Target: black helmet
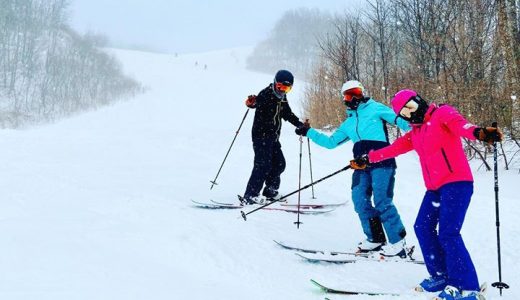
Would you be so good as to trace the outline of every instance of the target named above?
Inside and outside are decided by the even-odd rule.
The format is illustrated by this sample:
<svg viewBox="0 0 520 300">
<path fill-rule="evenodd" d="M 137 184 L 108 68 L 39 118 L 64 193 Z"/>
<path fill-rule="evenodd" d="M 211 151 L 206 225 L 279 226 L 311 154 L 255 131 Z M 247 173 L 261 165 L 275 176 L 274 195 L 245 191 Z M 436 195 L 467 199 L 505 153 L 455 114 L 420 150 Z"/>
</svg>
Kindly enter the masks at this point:
<svg viewBox="0 0 520 300">
<path fill-rule="evenodd" d="M 273 91 L 276 97 L 280 99 L 283 99 L 287 92 L 288 93 L 292 88 L 292 87 L 294 80 L 292 73 L 286 70 L 279 70 L 276 74 L 274 79 L 273 86 L 272 84 Z"/>
<path fill-rule="evenodd" d="M 294 82 L 294 77 L 292 73 L 286 70 L 279 70 L 276 74 L 274 79 L 274 83 L 283 83 L 283 84 L 288 86 L 292 86 Z"/>
</svg>

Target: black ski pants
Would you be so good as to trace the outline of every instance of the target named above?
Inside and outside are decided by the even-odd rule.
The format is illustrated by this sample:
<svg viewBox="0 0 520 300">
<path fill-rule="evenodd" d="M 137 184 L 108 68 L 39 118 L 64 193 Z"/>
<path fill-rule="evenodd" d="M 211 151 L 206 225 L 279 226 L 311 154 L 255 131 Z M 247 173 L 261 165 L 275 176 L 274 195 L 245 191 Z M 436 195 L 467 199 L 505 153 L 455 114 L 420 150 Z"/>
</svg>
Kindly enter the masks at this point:
<svg viewBox="0 0 520 300">
<path fill-rule="evenodd" d="M 285 169 L 286 165 L 285 159 L 281 149 L 281 145 L 276 137 L 269 137 L 265 138 L 259 138 L 253 139 L 254 159 L 254 166 L 243 197 L 248 198 L 259 196 L 261 190 L 265 182 L 265 189 L 278 190 L 280 186 L 280 176 Z"/>
</svg>

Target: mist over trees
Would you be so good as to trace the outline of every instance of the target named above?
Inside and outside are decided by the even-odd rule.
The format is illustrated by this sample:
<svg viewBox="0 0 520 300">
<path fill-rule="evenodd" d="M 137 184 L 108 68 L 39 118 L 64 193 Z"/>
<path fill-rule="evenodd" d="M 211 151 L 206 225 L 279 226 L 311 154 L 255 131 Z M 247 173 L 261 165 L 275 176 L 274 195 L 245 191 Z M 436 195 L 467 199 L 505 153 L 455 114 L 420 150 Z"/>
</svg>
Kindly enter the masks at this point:
<svg viewBox="0 0 520 300">
<path fill-rule="evenodd" d="M 408 88 L 416 90 L 424 98 L 437 103 L 447 103 L 453 105 L 473 123 L 488 126 L 495 120 L 517 147 L 511 151 L 511 156 L 519 156 L 520 112 L 519 102 L 520 84 L 520 20 L 519 16 L 520 2 L 516 0 L 476 0 L 468 2 L 461 0 L 369 0 L 362 11 L 335 16 L 334 31 L 318 41 L 321 51 L 322 59 L 311 72 L 311 81 L 305 95 L 305 111 L 315 127 L 336 126 L 345 119 L 345 107 L 341 104 L 339 92 L 342 83 L 349 79 L 356 79 L 362 82 L 372 98 L 388 104 L 392 96 L 400 89 Z M 488 149 L 480 149 L 476 144 L 466 141 L 469 156 L 485 156 Z M 502 149 L 504 159 L 507 151 Z"/>
<path fill-rule="evenodd" d="M 254 70 L 273 74 L 278 70 L 283 69 L 287 69 L 294 73 L 296 77 L 302 79 L 312 72 L 312 68 L 319 58 L 321 50 L 316 42 L 318 37 L 332 30 L 332 15 L 321 11 L 317 9 L 299 8 L 285 13 L 275 25 L 267 39 L 257 45 L 250 56 L 247 60 L 247 68 Z"/>
<path fill-rule="evenodd" d="M 31 123 L 46 122 L 81 111 L 88 110 L 111 103 L 125 96 L 133 95 L 141 90 L 139 83 L 123 75 L 120 65 L 115 59 L 97 48 L 108 44 L 105 37 L 94 35 L 82 36 L 73 31 L 67 23 L 68 13 L 68 0 L 0 0 L 0 127 L 17 127 Z"/>
</svg>

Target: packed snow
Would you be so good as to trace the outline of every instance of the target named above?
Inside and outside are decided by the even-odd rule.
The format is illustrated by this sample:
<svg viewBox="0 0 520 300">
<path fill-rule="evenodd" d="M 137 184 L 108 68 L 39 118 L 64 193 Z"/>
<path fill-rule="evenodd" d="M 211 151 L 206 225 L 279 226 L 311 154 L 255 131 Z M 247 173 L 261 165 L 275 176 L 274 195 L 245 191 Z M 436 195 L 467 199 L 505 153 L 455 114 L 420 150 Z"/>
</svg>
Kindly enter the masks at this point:
<svg viewBox="0 0 520 300">
<path fill-rule="evenodd" d="M 0 299 L 251 299 L 322 299 L 326 296 L 310 283 L 311 278 L 336 288 L 401 293 L 400 299 L 428 299 L 428 295 L 412 293 L 413 287 L 428 275 L 424 266 L 402 263 L 361 262 L 343 265 L 307 263 L 293 253 L 276 245 L 274 239 L 297 246 L 336 250 L 352 250 L 364 236 L 350 199 L 351 171 L 347 170 L 317 185 L 312 200 L 310 188 L 302 192 L 302 203 L 348 203 L 334 211 L 323 215 L 302 215 L 300 229 L 295 226 L 297 215 L 279 211 L 257 211 L 243 221 L 238 210 L 208 210 L 193 207 L 191 200 L 233 202 L 244 190 L 252 168 L 253 153 L 250 132 L 254 111 L 249 113 L 214 188 L 208 189 L 247 109 L 244 104 L 247 95 L 257 93 L 273 80 L 273 75 L 253 72 L 245 68 L 245 59 L 252 49 L 239 48 L 177 56 L 110 49 L 122 62 L 124 70 L 147 86 L 147 92 L 133 99 L 51 124 L 20 130 L 0 130 L 1 181 L 0 222 Z M 475 180 L 475 191 L 462 232 L 477 269 L 480 281 L 490 284 L 498 279 L 493 172 L 484 172 L 477 161 L 473 165 Z M 488 299 L 519 299 L 520 264 L 515 252 L 520 240 L 520 228 L 515 219 L 520 215 L 517 190 L 520 176 L 518 170 L 504 171 L 502 165 L 499 173 L 503 280 L 512 287 L 500 298 L 497 289 L 489 287 Z M 408 230 L 407 244 L 418 245 L 412 227 L 424 190 L 417 155 L 410 153 L 399 157 L 394 201 Z M 347 144 L 332 151 L 311 144 L 313 175 L 316 180 L 344 167 L 351 158 L 352 144 Z M 285 122 L 281 139 L 288 167 L 282 177 L 282 194 L 297 189 L 300 142 L 291 124 Z M 301 103 L 305 84 L 297 78 L 294 88 L 288 97 L 293 110 L 301 117 Z M 310 183 L 307 140 L 303 138 L 302 184 Z M 330 295 L 329 299 L 386 299 L 390 296 L 340 296 Z M 288 201 L 295 204 L 298 197 L 292 196 Z"/>
</svg>

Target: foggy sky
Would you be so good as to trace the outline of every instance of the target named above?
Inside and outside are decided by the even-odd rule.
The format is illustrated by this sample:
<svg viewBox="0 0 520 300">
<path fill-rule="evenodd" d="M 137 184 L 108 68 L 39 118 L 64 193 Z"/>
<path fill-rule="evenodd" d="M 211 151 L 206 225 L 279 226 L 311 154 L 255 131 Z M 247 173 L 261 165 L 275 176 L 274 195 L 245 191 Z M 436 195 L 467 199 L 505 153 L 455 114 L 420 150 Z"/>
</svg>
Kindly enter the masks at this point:
<svg viewBox="0 0 520 300">
<path fill-rule="evenodd" d="M 285 11 L 301 7 L 319 8 L 325 11 L 342 13 L 346 9 L 351 9 L 353 4 L 361 1 L 347 0 L 267 0 L 249 1 L 227 0 L 195 0 L 191 1 L 169 0 L 71 0 L 70 10 L 71 14 L 70 24 L 75 29 L 82 33 L 89 31 L 106 35 L 114 44 L 122 46 L 143 46 L 151 50 L 174 53 L 199 52 L 241 46 L 252 46 L 266 38 L 276 22 Z"/>
</svg>

